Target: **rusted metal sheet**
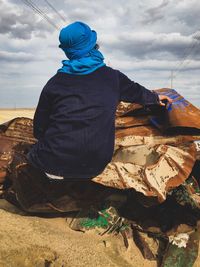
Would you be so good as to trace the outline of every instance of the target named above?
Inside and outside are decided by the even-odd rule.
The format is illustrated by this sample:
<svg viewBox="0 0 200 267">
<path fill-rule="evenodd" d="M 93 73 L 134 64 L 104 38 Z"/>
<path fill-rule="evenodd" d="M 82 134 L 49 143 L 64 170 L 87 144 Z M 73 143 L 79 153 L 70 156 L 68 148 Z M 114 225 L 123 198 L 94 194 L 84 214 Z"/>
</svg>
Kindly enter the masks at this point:
<svg viewBox="0 0 200 267">
<path fill-rule="evenodd" d="M 16 142 L 16 143 L 21 142 L 32 144 L 36 142 L 36 140 L 33 136 L 33 123 L 32 119 L 22 117 L 20 118 L 16 118 L 12 120 L 0 125 L 0 136 L 4 137 L 2 138 L 7 138 L 7 140 L 11 139 L 12 140 Z"/>
<path fill-rule="evenodd" d="M 16 144 L 17 143 L 13 140 L 8 139 L 7 137 L 3 136 L 0 135 L 0 183 L 1 185 L 4 181 L 7 173 L 8 166 L 11 164 L 13 157 L 14 153 L 14 149 L 13 149 Z M 1 196 L 1 192 L 0 194 Z"/>
<path fill-rule="evenodd" d="M 135 110 L 142 109 L 143 109 L 143 106 L 139 104 L 133 103 L 120 102 L 117 108 L 116 112 L 116 116 L 123 116 L 128 113 Z"/>
<path fill-rule="evenodd" d="M 115 124 L 116 129 L 121 128 L 126 128 L 138 126 L 149 125 L 150 123 L 149 118 L 146 116 L 132 117 L 134 116 L 128 116 L 126 117 L 116 117 Z"/>
<path fill-rule="evenodd" d="M 22 144 L 32 144 L 36 141 L 34 137 L 33 136 L 32 124 L 32 120 L 27 118 L 15 118 L 15 119 L 0 125 L 0 183 L 3 183 L 7 174 L 7 172 L 11 163 L 12 163 L 14 154 L 17 148 L 16 148 L 19 143 L 21 146 L 21 150 L 23 150 Z"/>
<path fill-rule="evenodd" d="M 194 144 L 186 144 L 180 148 L 168 145 L 148 146 L 142 146 L 122 147 L 117 150 L 116 151 L 112 161 L 101 174 L 93 179 L 93 181 L 100 183 L 104 185 L 121 189 L 133 188 L 137 191 L 142 193 L 147 196 L 157 196 L 160 202 L 165 201 L 167 192 L 183 183 L 188 177 L 196 159 L 196 152 Z"/>
<path fill-rule="evenodd" d="M 132 188 L 142 193 L 146 196 L 156 196 L 161 201 L 166 200 L 166 194 L 173 188 L 178 186 L 188 178 L 196 159 L 196 150 L 192 142 L 200 139 L 200 135 L 195 135 L 191 133 L 188 135 L 177 134 L 179 135 L 165 135 L 153 125 L 149 125 L 150 120 L 148 116 L 151 116 L 151 110 L 146 112 L 141 105 L 121 103 L 118 108 L 116 122 L 117 130 L 116 128 L 115 150 L 112 161 L 106 168 L 102 174 L 94 178 L 93 181 L 108 186 L 121 189 Z M 16 144 L 21 143 L 26 143 L 31 144 L 36 142 L 33 136 L 32 120 L 27 118 L 16 118 L 9 122 L 0 126 L 0 138 L 2 138 L 2 149 L 4 147 L 3 143 L 8 142 L 5 140 L 10 140 Z M 183 119 L 176 119 L 179 123 L 175 125 L 174 120 L 170 120 L 173 127 L 182 126 L 198 129 L 198 125 L 193 118 L 190 123 L 186 125 L 179 121 Z M 173 96 L 175 90 L 165 89 L 160 89 L 158 93 L 165 93 Z M 199 115 L 199 110 L 193 109 L 192 117 L 196 119 L 195 111 Z M 138 112 L 133 116 L 123 116 L 131 112 Z M 187 104 L 186 114 L 191 105 Z M 171 116 L 171 112 L 168 108 L 166 113 L 170 113 L 169 117 Z M 185 103 L 184 101 L 179 103 Z"/>
<path fill-rule="evenodd" d="M 120 146 L 125 146 L 144 145 L 142 144 L 151 145 L 167 144 L 172 145 L 179 145 L 188 142 L 192 142 L 196 140 L 199 140 L 200 136 L 200 135 L 180 135 L 182 134 L 174 135 L 165 135 L 163 134 L 157 129 L 147 125 L 148 126 L 143 126 L 133 127 L 122 129 L 118 129 L 116 130 L 115 139 L 115 143 L 117 147 Z"/>
<path fill-rule="evenodd" d="M 193 133 L 200 134 L 200 110 L 194 106 L 192 104 L 179 94 L 173 89 L 164 88 L 162 89 L 156 90 L 157 93 L 162 95 L 166 95 L 173 99 L 173 103 L 167 105 L 166 109 L 163 110 L 163 114 L 160 115 L 151 119 L 153 124 L 166 132 L 183 133 Z M 161 117 L 162 115 L 162 119 L 158 119 Z"/>
<path fill-rule="evenodd" d="M 165 133 L 183 134 L 196 135 L 200 135 L 200 119 L 199 121 L 200 114 L 200 110 L 194 106 L 188 101 L 179 94 L 173 89 L 165 88 L 155 90 L 158 94 L 162 95 L 166 95 L 173 99 L 173 104 L 167 104 L 166 107 L 162 107 L 156 106 L 153 108 L 148 109 L 144 109 L 141 105 L 121 102 L 119 106 L 119 109 L 117 113 L 117 117 L 120 116 L 136 115 L 141 114 L 145 115 L 147 120 L 149 114 L 149 120 L 153 125 L 161 130 Z M 137 119 L 140 120 L 140 115 L 135 118 L 134 126 L 136 123 Z M 126 127 L 126 123 L 123 123 L 124 127 Z"/>
<path fill-rule="evenodd" d="M 200 140 L 194 142 L 196 146 L 197 154 L 197 159 L 200 160 Z"/>
<path fill-rule="evenodd" d="M 111 163 L 106 168 L 103 173 L 93 179 L 94 181 L 104 185 L 122 189 L 133 188 L 137 191 L 142 193 L 147 196 L 157 196 L 160 202 L 166 199 L 167 192 L 183 183 L 188 178 L 196 159 L 196 149 L 192 142 L 200 138 L 200 124 L 197 119 L 200 113 L 198 109 L 193 106 L 174 90 L 168 89 L 161 89 L 156 91 L 160 94 L 166 94 L 174 100 L 173 104 L 164 108 L 159 108 L 153 111 L 155 117 L 151 126 L 149 118 L 152 120 L 152 111 L 147 112 L 146 117 L 142 111 L 140 115 L 129 117 L 128 114 L 134 114 L 135 111 L 142 110 L 142 106 L 137 106 L 121 103 L 120 110 L 120 117 L 116 118 L 116 129 L 115 152 Z M 165 134 L 159 130 L 165 130 L 174 129 L 179 130 L 178 134 Z M 186 128 L 191 131 L 184 134 Z M 189 118 L 190 122 L 185 122 L 186 118 Z M 157 129 L 158 123 L 162 122 Z"/>
</svg>

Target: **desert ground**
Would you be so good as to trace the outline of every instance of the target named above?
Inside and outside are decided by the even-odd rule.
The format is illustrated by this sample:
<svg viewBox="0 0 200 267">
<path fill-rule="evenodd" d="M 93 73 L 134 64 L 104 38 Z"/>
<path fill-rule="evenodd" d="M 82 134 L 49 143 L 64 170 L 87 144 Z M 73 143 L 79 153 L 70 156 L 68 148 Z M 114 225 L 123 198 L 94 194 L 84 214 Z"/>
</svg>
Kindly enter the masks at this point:
<svg viewBox="0 0 200 267">
<path fill-rule="evenodd" d="M 0 204 L 0 267 L 30 267 L 34 266 L 39 267 L 48 266 L 63 267 L 77 267 L 86 266 L 95 267 L 99 266 L 114 267 L 121 266 L 126 267 L 130 266 L 137 267 L 143 266 L 148 267 L 154 267 L 157 263 L 145 260 L 138 249 L 133 242 L 128 250 L 125 249 L 122 242 L 118 237 L 110 236 L 105 236 L 101 237 L 92 231 L 85 233 L 73 231 L 67 225 L 65 217 L 50 218 L 46 218 L 34 216 L 29 216 L 6 201 L 1 199 Z M 26 117 L 33 118 L 34 113 L 34 109 L 2 109 L 0 112 L 0 124 L 17 117 Z"/>
<path fill-rule="evenodd" d="M 19 209 L 2 199 L 0 199 L 0 267 L 62 267 L 83 267 L 81 266 L 99 267 L 157 267 L 156 261 L 151 261 L 145 260 L 139 250 L 135 245 L 131 239 L 127 250 L 123 244 L 122 239 L 118 236 L 109 235 L 99 236 L 94 230 L 84 233 L 71 230 L 67 225 L 65 217 L 57 217 L 51 218 L 35 216 L 29 216 Z M 0 124 L 16 117 L 28 117 L 32 118 L 34 113 L 34 109 L 21 109 L 13 110 L 0 110 Z M 200 267 L 200 254 L 194 266 Z"/>
<path fill-rule="evenodd" d="M 30 109 L 26 108 L 28 109 L 0 109 L 0 123 L 2 123 L 10 120 L 16 117 L 24 117 L 33 118 L 34 113 L 35 109 Z"/>
</svg>

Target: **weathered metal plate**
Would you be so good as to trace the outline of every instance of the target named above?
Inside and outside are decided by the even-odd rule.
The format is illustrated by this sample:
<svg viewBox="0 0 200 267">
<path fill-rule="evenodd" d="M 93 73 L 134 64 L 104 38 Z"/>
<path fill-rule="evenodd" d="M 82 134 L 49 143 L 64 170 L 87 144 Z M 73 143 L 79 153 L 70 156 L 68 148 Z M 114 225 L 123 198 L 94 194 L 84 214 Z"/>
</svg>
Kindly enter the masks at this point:
<svg viewBox="0 0 200 267">
<path fill-rule="evenodd" d="M 143 106 L 139 104 L 133 103 L 120 102 L 117 108 L 116 112 L 116 116 L 123 116 L 128 113 L 135 110 L 142 109 L 143 109 Z"/>
<path fill-rule="evenodd" d="M 4 136 L 8 139 L 14 140 L 16 142 L 23 142 L 31 144 L 36 142 L 36 140 L 33 136 L 33 123 L 32 119 L 22 117 L 20 118 L 16 118 L 12 120 L 0 125 L 0 136 Z"/>
<path fill-rule="evenodd" d="M 162 144 L 177 145 L 175 146 L 188 142 L 192 142 L 196 140 L 199 140 L 200 136 L 200 135 L 180 135 L 182 134 L 176 135 L 164 135 L 157 129 L 147 125 L 148 126 L 129 127 L 131 128 L 122 129 L 118 129 L 116 130 L 115 141 L 116 146 L 130 146 L 146 144 L 147 145 L 157 145 Z"/>
<path fill-rule="evenodd" d="M 164 88 L 162 89 L 156 90 L 157 93 L 162 95 L 166 95 L 173 99 L 173 103 L 172 104 L 168 104 L 162 115 L 162 119 L 161 121 L 158 116 L 151 121 L 158 127 L 166 132 L 182 133 L 196 133 L 200 134 L 200 110 L 194 106 L 188 101 L 185 99 L 173 89 Z"/>
<path fill-rule="evenodd" d="M 0 183 L 3 183 L 7 174 L 8 169 L 13 159 L 14 154 L 17 148 L 18 144 L 20 144 L 20 151 L 24 149 L 23 145 L 27 145 L 32 144 L 36 142 L 36 140 L 33 136 L 33 133 L 32 120 L 27 118 L 16 118 L 12 120 L 0 125 Z"/>
<path fill-rule="evenodd" d="M 200 119 L 199 121 L 200 114 L 200 110 L 185 99 L 173 89 L 165 88 L 155 90 L 158 94 L 162 95 L 166 95 L 173 99 L 173 104 L 167 104 L 166 107 L 167 108 L 155 106 L 153 109 L 151 107 L 149 110 L 145 109 L 140 105 L 136 104 L 120 102 L 118 108 L 117 117 L 120 116 L 142 114 L 146 116 L 147 122 L 148 120 L 147 114 L 150 116 L 150 120 L 153 125 L 161 130 L 165 133 L 183 134 L 196 135 L 200 135 Z M 137 119 L 140 123 L 140 116 L 137 116 L 132 126 L 137 125 Z M 130 124 L 130 121 L 124 121 L 123 125 L 120 125 L 126 127 L 126 123 Z M 138 125 L 142 125 L 141 123 Z"/>
<path fill-rule="evenodd" d="M 16 144 L 16 142 L 7 138 L 6 136 L 0 136 L 0 170 L 5 170 L 8 165 L 9 164 L 11 163 L 14 151 L 13 152 L 13 148 Z"/>
<path fill-rule="evenodd" d="M 194 142 L 196 146 L 197 154 L 197 159 L 200 160 L 200 140 Z"/>
<path fill-rule="evenodd" d="M 127 117 L 116 117 L 115 124 L 116 129 L 121 128 L 126 128 L 136 126 L 150 125 L 150 121 L 148 117 L 146 116 L 139 116 L 137 117 L 129 116 Z"/>
<path fill-rule="evenodd" d="M 143 146 L 121 147 L 117 149 L 113 158 L 112 162 L 108 164 L 105 170 L 99 175 L 92 180 L 104 185 L 121 189 L 133 188 L 137 191 L 142 193 L 147 196 L 157 196 L 160 202 L 165 201 L 167 192 L 183 183 L 188 177 L 196 159 L 196 152 L 194 144 L 186 144 L 180 148 L 168 145 L 148 146 Z"/>
<path fill-rule="evenodd" d="M 116 120 L 117 130 L 116 128 L 115 150 L 112 162 L 106 168 L 102 174 L 94 178 L 93 181 L 108 186 L 121 189 L 132 188 L 142 193 L 146 196 L 156 196 L 161 202 L 165 199 L 168 191 L 184 182 L 188 177 L 196 160 L 195 147 L 190 142 L 200 139 L 200 135 L 182 135 L 181 132 L 177 135 L 164 135 L 152 125 L 148 125 L 149 123 L 148 115 L 144 116 L 144 112 L 143 115 L 131 117 L 118 117 Z M 16 118 L 9 122 L 0 126 L 0 137 L 2 140 L 2 148 L 4 148 L 5 139 L 10 140 L 16 144 L 21 142 L 31 144 L 36 142 L 33 136 L 33 129 L 32 120 L 27 118 Z M 122 116 L 128 112 L 142 110 L 141 105 L 133 104 L 121 103 L 118 108 L 118 115 Z M 178 121 L 183 119 L 181 117 L 176 120 L 177 124 L 171 119 L 173 127 L 182 126 L 195 128 L 199 127 L 198 122 L 191 122 L 187 125 Z M 158 93 L 168 93 L 173 95 L 174 90 L 166 89 L 160 89 Z M 193 113 L 199 114 L 198 110 L 194 109 L 191 116 L 196 117 Z M 187 107 L 191 107 L 188 101 Z M 171 114 L 168 108 L 167 113 Z M 188 113 L 188 108 L 184 112 Z M 181 112 L 180 117 L 183 116 Z"/>
</svg>

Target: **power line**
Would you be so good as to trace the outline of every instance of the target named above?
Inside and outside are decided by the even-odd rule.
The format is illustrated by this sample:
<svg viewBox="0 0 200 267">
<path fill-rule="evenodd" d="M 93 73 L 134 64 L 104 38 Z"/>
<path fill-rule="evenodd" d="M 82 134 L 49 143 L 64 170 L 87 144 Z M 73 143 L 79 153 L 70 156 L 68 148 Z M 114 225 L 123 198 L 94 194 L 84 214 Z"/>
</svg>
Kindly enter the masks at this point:
<svg viewBox="0 0 200 267">
<path fill-rule="evenodd" d="M 200 34 L 199 32 L 197 33 L 192 37 L 195 38 L 192 43 L 189 47 L 185 48 L 182 61 L 180 62 L 175 70 L 178 71 L 182 68 L 181 67 L 187 59 L 189 56 L 190 54 L 191 56 L 191 51 L 195 48 L 198 43 L 199 45 L 198 41 L 200 40 Z"/>
<path fill-rule="evenodd" d="M 193 49 L 200 43 L 198 42 L 200 39 L 200 33 L 197 33 L 195 37 L 195 34 L 194 36 L 196 40 L 194 41 L 193 39 L 193 43 L 187 48 L 185 50 L 182 61 L 178 64 L 178 66 L 174 69 L 175 73 L 175 75 L 177 75 L 183 67 L 185 62 L 192 53 Z"/>
<path fill-rule="evenodd" d="M 59 29 L 57 25 L 52 21 L 50 17 L 46 14 L 35 4 L 30 0 L 20 0 L 28 6 L 36 13 L 42 17 L 44 19 L 56 29 L 58 30 Z"/>
<path fill-rule="evenodd" d="M 193 39 L 192 44 L 188 47 L 184 49 L 183 58 L 179 63 L 178 62 L 176 66 L 173 70 L 173 78 L 175 78 L 180 71 L 192 61 L 190 60 L 185 64 L 184 64 L 188 58 L 192 53 L 195 47 L 200 44 L 199 42 L 200 40 L 200 32 L 198 32 L 193 36 L 194 40 Z M 167 79 L 167 80 L 171 79 L 171 74 Z"/>
<path fill-rule="evenodd" d="M 186 59 L 183 63 L 181 67 L 176 73 L 176 75 L 182 70 L 186 68 L 186 66 L 188 66 L 192 61 L 192 59 Z M 195 56 L 199 51 L 199 49 L 195 49 L 197 50 L 193 50 L 191 54 L 190 52 L 190 56 L 192 53 L 194 58 L 194 54 Z"/>
<path fill-rule="evenodd" d="M 40 9 L 37 5 L 33 3 L 34 2 L 30 0 L 26 0 L 24 1 L 28 2 L 29 6 L 31 7 L 35 10 L 40 14 L 41 14 L 44 19 L 54 27 L 54 28 L 59 29 L 58 27 L 47 14 Z"/>
<path fill-rule="evenodd" d="M 60 12 L 47 0 L 44 0 L 51 9 L 65 22 L 66 22 L 66 20 Z"/>
</svg>

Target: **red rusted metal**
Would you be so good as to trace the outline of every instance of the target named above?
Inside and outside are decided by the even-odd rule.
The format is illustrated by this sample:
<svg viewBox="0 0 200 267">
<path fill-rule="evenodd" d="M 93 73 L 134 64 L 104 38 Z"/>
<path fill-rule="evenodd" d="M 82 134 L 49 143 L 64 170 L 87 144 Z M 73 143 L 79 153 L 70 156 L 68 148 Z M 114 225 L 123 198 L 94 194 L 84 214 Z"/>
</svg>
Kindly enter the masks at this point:
<svg viewBox="0 0 200 267">
<path fill-rule="evenodd" d="M 180 134 L 184 134 L 185 131 L 191 135 L 196 134 L 200 135 L 200 110 L 189 102 L 182 96 L 173 89 L 165 88 L 154 90 L 160 95 L 167 95 L 173 100 L 173 104 L 167 104 L 165 108 L 163 107 L 156 107 L 152 113 L 152 109 L 148 111 L 145 108 L 145 114 L 149 116 L 151 123 L 156 127 L 165 132 L 168 131 Z M 117 116 L 126 116 L 131 113 L 133 116 L 138 110 L 142 115 L 142 109 L 144 110 L 141 105 L 121 102 L 118 108 Z M 135 119 L 139 118 L 138 115 Z M 186 131 L 189 130 L 189 132 Z"/>
<path fill-rule="evenodd" d="M 183 135 L 179 134 L 175 135 L 176 134 L 170 135 L 165 135 L 160 131 L 154 127 L 149 125 L 146 126 L 130 127 L 129 128 L 119 129 L 116 130 L 116 138 L 115 140 L 116 146 L 123 146 L 140 145 L 145 144 L 154 145 L 165 144 L 178 145 L 182 144 L 186 142 L 192 142 L 196 140 L 199 140 L 200 136 L 200 135 Z"/>
<path fill-rule="evenodd" d="M 166 109 L 165 112 L 165 116 L 166 116 L 164 121 L 163 122 L 162 120 L 164 129 L 168 131 L 171 130 L 176 130 L 177 127 L 180 132 L 183 131 L 188 130 L 193 131 L 199 134 L 200 134 L 200 110 L 189 102 L 184 97 L 179 94 L 173 89 L 170 89 L 164 88 L 156 91 L 160 94 L 162 95 L 166 95 L 173 99 L 173 103 L 172 104 L 168 104 Z"/>
<path fill-rule="evenodd" d="M 157 196 L 160 202 L 164 201 L 168 192 L 173 188 L 178 186 L 184 182 L 188 177 L 196 159 L 196 151 L 193 144 L 186 144 L 181 147 L 169 146 L 170 145 L 147 146 L 148 145 L 138 146 L 120 147 L 116 151 L 112 161 L 106 168 L 103 173 L 93 179 L 93 181 L 100 183 L 104 185 L 121 189 L 133 188 L 137 191 L 142 193 L 147 196 Z"/>
<path fill-rule="evenodd" d="M 0 183 L 4 183 L 3 182 L 6 176 L 9 166 L 13 160 L 13 156 L 15 152 L 16 148 L 17 145 L 22 144 L 32 144 L 36 142 L 36 140 L 33 136 L 32 124 L 32 120 L 27 118 L 15 118 L 15 119 L 0 125 Z"/>
<path fill-rule="evenodd" d="M 22 142 L 30 144 L 32 144 L 36 142 L 36 140 L 33 136 L 33 123 L 32 119 L 22 117 L 20 118 L 16 118 L 12 120 L 0 125 L 0 136 L 1 136 L 8 139 L 9 140 L 13 140 L 13 142 L 17 143 Z"/>
<path fill-rule="evenodd" d="M 130 127 L 149 125 L 150 123 L 149 118 L 147 116 L 143 116 L 135 117 L 127 116 L 125 117 L 116 117 L 115 124 L 116 129 L 124 128 L 128 128 Z"/>
<path fill-rule="evenodd" d="M 196 159 L 196 149 L 192 142 L 200 139 L 200 121 L 196 119 L 199 118 L 200 111 L 187 101 L 174 90 L 168 89 L 159 89 L 157 93 L 167 95 L 174 100 L 173 105 L 167 105 L 164 109 L 161 107 L 153 111 L 150 110 L 141 112 L 141 106 L 127 105 L 121 102 L 120 111 L 120 116 L 116 120 L 116 133 L 115 152 L 112 161 L 106 168 L 103 173 L 93 179 L 94 181 L 108 186 L 115 187 L 120 189 L 133 188 L 147 196 L 157 196 L 160 202 L 166 199 L 167 192 L 183 183 L 188 177 L 192 169 Z M 137 114 L 133 117 L 129 117 L 128 114 Z M 160 131 L 164 130 L 167 134 Z M 123 104 L 124 106 L 124 114 L 123 111 Z M 143 115 L 146 112 L 146 116 Z"/>
<path fill-rule="evenodd" d="M 135 110 L 143 109 L 143 106 L 139 104 L 133 103 L 120 102 L 117 108 L 116 112 L 116 116 L 123 116 L 128 113 Z"/>
</svg>

